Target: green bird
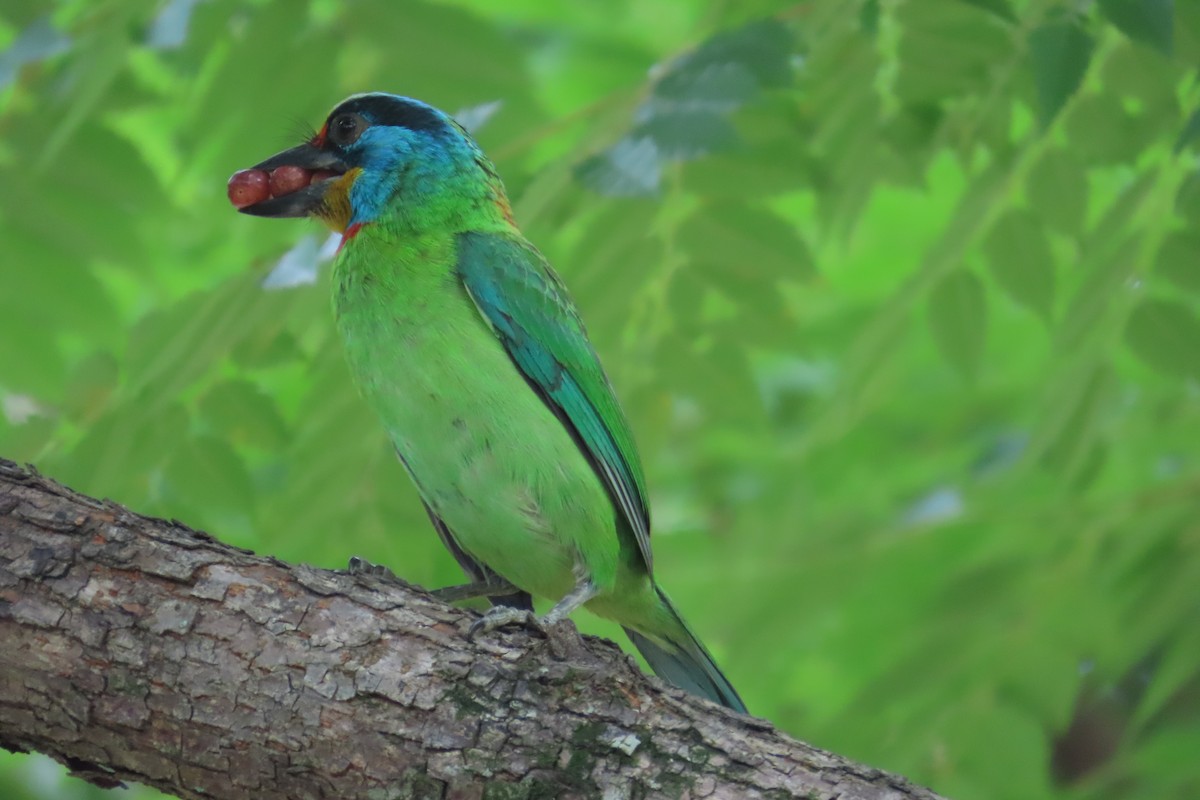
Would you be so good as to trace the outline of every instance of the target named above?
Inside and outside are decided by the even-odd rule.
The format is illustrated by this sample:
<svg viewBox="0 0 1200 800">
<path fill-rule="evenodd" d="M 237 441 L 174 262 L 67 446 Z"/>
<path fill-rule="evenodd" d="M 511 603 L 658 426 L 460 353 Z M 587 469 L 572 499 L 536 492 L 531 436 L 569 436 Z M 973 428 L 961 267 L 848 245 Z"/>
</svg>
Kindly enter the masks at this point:
<svg viewBox="0 0 1200 800">
<path fill-rule="evenodd" d="M 483 629 L 532 618 L 530 594 L 556 602 L 539 624 L 554 624 L 582 606 L 621 625 L 657 675 L 680 688 L 744 713 L 746 706 L 654 579 L 648 498 L 643 471 L 631 431 L 565 286 L 538 250 L 520 234 L 495 168 L 464 129 L 443 112 L 416 100 L 384 93 L 354 95 L 337 106 L 313 138 L 233 177 L 229 194 L 242 212 L 267 217 L 317 217 L 344 235 L 333 274 L 335 318 L 357 386 L 381 419 L 437 530 L 478 589 L 497 603 L 481 620 Z M 251 188 L 235 199 L 236 187 Z"/>
</svg>

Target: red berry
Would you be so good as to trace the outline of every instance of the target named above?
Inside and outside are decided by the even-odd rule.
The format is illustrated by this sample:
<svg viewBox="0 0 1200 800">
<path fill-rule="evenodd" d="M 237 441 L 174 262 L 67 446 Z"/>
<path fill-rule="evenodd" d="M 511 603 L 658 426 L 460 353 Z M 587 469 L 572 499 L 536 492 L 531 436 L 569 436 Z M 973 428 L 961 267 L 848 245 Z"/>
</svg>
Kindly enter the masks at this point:
<svg viewBox="0 0 1200 800">
<path fill-rule="evenodd" d="M 270 196 L 269 184 L 271 179 L 265 170 L 246 169 L 234 173 L 230 178 L 227 185 L 227 191 L 230 202 L 239 209 L 267 200 Z"/>
<path fill-rule="evenodd" d="M 316 183 L 316 182 L 333 178 L 340 177 L 342 173 L 331 170 L 317 170 L 312 173 L 312 178 L 311 182 Z"/>
<path fill-rule="evenodd" d="M 311 172 L 304 168 L 296 166 L 282 166 L 277 168 L 270 173 L 270 189 L 272 196 L 277 197 L 286 195 L 308 186 L 311 180 Z"/>
</svg>

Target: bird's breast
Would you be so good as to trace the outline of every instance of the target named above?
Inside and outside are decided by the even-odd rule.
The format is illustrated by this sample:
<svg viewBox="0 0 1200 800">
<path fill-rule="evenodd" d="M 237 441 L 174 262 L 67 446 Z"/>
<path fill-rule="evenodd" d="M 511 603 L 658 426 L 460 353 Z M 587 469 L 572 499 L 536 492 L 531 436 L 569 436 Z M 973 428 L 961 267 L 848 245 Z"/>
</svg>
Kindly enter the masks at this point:
<svg viewBox="0 0 1200 800">
<path fill-rule="evenodd" d="M 445 521 L 465 550 L 526 590 L 545 596 L 560 596 L 573 586 L 573 571 L 582 551 L 602 574 L 611 574 L 617 559 L 616 514 L 606 490 L 569 431 L 530 386 L 451 269 L 439 269 L 435 259 L 398 282 L 390 275 L 338 272 L 336 291 L 338 323 L 352 373 L 366 400 L 376 409 L 427 504 Z"/>
</svg>

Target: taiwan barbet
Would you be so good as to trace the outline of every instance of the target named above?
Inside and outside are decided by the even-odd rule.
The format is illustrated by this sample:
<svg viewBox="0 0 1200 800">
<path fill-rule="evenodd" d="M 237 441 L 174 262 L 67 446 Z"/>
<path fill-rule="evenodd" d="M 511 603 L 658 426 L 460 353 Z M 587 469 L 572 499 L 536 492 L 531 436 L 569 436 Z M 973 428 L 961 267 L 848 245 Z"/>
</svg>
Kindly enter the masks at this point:
<svg viewBox="0 0 1200 800">
<path fill-rule="evenodd" d="M 631 431 L 567 290 L 545 259 L 517 228 L 496 169 L 465 130 L 446 114 L 417 100 L 373 92 L 351 97 L 335 107 L 315 137 L 230 178 L 229 198 L 243 213 L 267 217 L 317 217 L 344 236 L 332 273 L 336 322 L 357 387 L 379 415 L 439 534 L 477 586 L 497 603 L 475 628 L 486 630 L 515 621 L 550 626 L 582 606 L 621 625 L 656 674 L 674 685 L 744 713 L 738 694 L 653 578 L 648 493 Z M 556 603 L 540 621 L 532 617 L 530 594 Z"/>
</svg>

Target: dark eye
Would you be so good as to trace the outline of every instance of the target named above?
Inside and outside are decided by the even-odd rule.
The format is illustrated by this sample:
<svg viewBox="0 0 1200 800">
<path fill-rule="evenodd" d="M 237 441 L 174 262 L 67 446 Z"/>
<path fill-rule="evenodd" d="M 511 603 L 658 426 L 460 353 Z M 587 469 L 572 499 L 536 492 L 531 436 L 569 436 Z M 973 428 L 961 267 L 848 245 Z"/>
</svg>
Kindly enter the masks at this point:
<svg viewBox="0 0 1200 800">
<path fill-rule="evenodd" d="M 367 121 L 360 115 L 356 113 L 347 113 L 336 116 L 328 125 L 328 137 L 335 145 L 343 147 L 353 144 L 368 126 Z"/>
</svg>

